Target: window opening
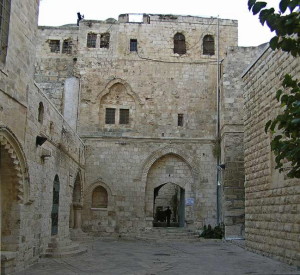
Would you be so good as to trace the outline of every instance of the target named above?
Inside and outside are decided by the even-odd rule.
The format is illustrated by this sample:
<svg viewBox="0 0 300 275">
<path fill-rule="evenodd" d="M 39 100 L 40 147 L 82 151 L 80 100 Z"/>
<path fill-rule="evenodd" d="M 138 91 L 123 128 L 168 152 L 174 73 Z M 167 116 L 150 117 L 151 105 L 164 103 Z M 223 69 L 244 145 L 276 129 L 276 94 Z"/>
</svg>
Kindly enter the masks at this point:
<svg viewBox="0 0 300 275">
<path fill-rule="evenodd" d="M 96 48 L 96 46 L 97 34 L 92 33 L 88 33 L 87 38 L 87 47 L 90 48 Z"/>
<path fill-rule="evenodd" d="M 106 108 L 106 112 L 105 121 L 106 124 L 115 124 L 115 108 Z"/>
<path fill-rule="evenodd" d="M 99 186 L 95 188 L 92 194 L 92 208 L 107 208 L 108 204 L 108 196 L 107 192 L 105 188 L 101 186 Z"/>
<path fill-rule="evenodd" d="M 1 0 L 0 3 L 0 59 L 2 63 L 4 63 L 6 59 L 8 43 L 9 26 L 10 14 L 11 1 L 9 0 Z"/>
<path fill-rule="evenodd" d="M 60 40 L 50 40 L 49 43 L 50 51 L 54 53 L 59 53 L 60 51 Z"/>
<path fill-rule="evenodd" d="M 120 124 L 129 124 L 129 109 L 120 109 L 119 125 Z"/>
<path fill-rule="evenodd" d="M 42 102 L 39 103 L 38 114 L 38 122 L 43 123 L 44 111 L 44 107 Z"/>
<path fill-rule="evenodd" d="M 100 48 L 109 48 L 109 46 L 110 34 L 108 33 L 103 33 L 102 35 L 101 33 L 100 40 Z"/>
<path fill-rule="evenodd" d="M 203 39 L 203 54 L 206 55 L 214 55 L 215 53 L 214 39 L 212 35 L 205 35 Z"/>
<path fill-rule="evenodd" d="M 184 54 L 186 53 L 186 49 L 185 36 L 183 34 L 179 33 L 177 33 L 176 35 L 175 33 L 174 40 L 174 53 L 180 54 Z"/>
<path fill-rule="evenodd" d="M 130 39 L 130 52 L 137 52 L 137 39 Z"/>
<path fill-rule="evenodd" d="M 182 114 L 178 114 L 178 126 L 183 126 L 184 119 L 184 115 Z"/>
<path fill-rule="evenodd" d="M 72 41 L 70 40 L 64 40 L 63 42 L 62 53 L 71 54 L 72 52 Z"/>
</svg>

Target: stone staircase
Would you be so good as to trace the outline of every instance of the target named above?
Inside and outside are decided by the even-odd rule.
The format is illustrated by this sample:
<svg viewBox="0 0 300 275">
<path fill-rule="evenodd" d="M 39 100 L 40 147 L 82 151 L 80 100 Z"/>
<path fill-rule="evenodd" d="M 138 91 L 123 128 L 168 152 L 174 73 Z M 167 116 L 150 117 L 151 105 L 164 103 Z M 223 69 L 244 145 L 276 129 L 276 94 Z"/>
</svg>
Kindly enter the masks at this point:
<svg viewBox="0 0 300 275">
<path fill-rule="evenodd" d="M 192 230 L 186 228 L 174 227 L 153 227 L 153 228 L 143 231 L 137 236 L 137 239 L 143 240 L 164 241 L 188 242 L 193 242 L 198 241 L 200 240 L 199 235 L 200 234 Z"/>
<path fill-rule="evenodd" d="M 51 237 L 51 241 L 48 245 L 48 247 L 42 257 L 47 257 L 60 258 L 77 255 L 87 252 L 87 248 L 81 244 L 74 242 L 69 239 L 60 240 L 55 237 Z"/>
</svg>

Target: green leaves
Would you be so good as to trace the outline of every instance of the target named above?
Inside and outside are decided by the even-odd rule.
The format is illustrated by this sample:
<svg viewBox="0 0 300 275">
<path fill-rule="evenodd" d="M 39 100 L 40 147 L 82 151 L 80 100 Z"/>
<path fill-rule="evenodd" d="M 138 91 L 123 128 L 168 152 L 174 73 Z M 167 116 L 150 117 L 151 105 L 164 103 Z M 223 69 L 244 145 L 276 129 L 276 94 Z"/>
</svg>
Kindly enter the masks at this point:
<svg viewBox="0 0 300 275">
<path fill-rule="evenodd" d="M 284 13 L 285 12 L 287 8 L 289 3 L 290 3 L 290 0 L 282 0 L 279 5 L 281 12 Z"/>
</svg>

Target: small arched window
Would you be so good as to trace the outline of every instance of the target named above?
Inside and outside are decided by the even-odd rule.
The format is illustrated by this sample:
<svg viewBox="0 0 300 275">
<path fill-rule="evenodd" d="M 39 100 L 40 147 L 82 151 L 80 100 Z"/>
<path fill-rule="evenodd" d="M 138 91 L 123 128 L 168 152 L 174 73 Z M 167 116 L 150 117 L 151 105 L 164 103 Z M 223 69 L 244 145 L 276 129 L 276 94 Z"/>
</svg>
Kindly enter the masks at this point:
<svg viewBox="0 0 300 275">
<path fill-rule="evenodd" d="M 44 113 L 44 107 L 42 102 L 39 103 L 38 114 L 38 122 L 43 123 Z"/>
<path fill-rule="evenodd" d="M 180 33 L 176 33 L 174 36 L 174 53 L 181 54 L 185 54 L 186 52 L 186 48 L 185 37 L 184 35 Z"/>
<path fill-rule="evenodd" d="M 92 208 L 107 208 L 108 202 L 108 194 L 105 188 L 101 186 L 99 186 L 95 188 L 92 194 Z"/>
<path fill-rule="evenodd" d="M 203 39 L 203 55 L 214 55 L 215 53 L 214 37 L 211 35 L 205 35 Z"/>
</svg>

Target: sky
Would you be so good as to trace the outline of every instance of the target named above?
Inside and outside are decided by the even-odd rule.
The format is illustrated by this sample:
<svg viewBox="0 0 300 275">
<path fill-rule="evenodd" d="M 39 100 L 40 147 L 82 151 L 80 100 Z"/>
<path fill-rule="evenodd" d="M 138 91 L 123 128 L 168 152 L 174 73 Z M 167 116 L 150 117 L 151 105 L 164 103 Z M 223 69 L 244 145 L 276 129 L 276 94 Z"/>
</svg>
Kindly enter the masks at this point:
<svg viewBox="0 0 300 275">
<path fill-rule="evenodd" d="M 50 26 L 58 26 L 66 24 L 75 24 L 77 20 L 77 12 L 83 14 L 85 19 L 98 20 L 105 20 L 108 18 L 113 18 L 118 19 L 118 14 L 131 13 L 166 14 L 199 16 L 204 17 L 219 17 L 225 19 L 237 19 L 239 25 L 238 29 L 239 35 L 239 46 L 256 46 L 269 41 L 275 35 L 269 31 L 267 26 L 262 26 L 259 22 L 258 15 L 255 16 L 248 11 L 247 0 L 171 0 L 110 0 L 106 1 L 96 0 L 41 0 L 39 14 L 39 25 Z M 273 7 L 278 11 L 279 0 L 264 0 L 268 3 L 268 7 Z"/>
</svg>

